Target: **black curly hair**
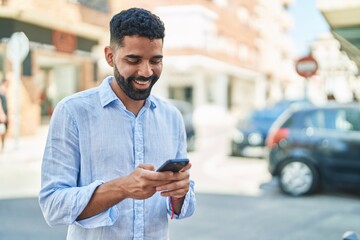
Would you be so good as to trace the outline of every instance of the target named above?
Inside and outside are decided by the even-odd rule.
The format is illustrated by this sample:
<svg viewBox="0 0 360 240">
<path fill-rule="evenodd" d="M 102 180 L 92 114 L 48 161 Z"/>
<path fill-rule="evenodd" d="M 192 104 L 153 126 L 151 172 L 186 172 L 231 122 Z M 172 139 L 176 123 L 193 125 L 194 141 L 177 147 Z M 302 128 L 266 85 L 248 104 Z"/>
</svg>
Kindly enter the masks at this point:
<svg viewBox="0 0 360 240">
<path fill-rule="evenodd" d="M 137 36 L 146 37 L 152 40 L 155 39 L 164 39 L 165 33 L 165 29 L 164 24 L 158 16 L 145 9 L 139 8 L 129 8 L 131 9 L 124 10 L 117 14 L 113 16 L 110 22 L 110 43 L 120 46 L 122 45 L 124 37 L 127 36 Z"/>
</svg>

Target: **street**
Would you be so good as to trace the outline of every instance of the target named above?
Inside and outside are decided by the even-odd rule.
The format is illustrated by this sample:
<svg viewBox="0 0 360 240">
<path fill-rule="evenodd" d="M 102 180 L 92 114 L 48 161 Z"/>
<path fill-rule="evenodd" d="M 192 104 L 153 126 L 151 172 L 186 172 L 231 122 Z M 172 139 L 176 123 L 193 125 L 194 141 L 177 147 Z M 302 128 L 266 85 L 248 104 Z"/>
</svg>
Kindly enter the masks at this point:
<svg viewBox="0 0 360 240">
<path fill-rule="evenodd" d="M 260 196 L 232 195 L 197 193 L 197 210 L 193 217 L 179 221 L 170 220 L 170 232 L 171 240 L 177 240 L 192 239 L 196 240 L 239 239 L 256 240 L 260 239 L 269 240 L 340 240 L 344 232 L 350 230 L 359 230 L 360 222 L 359 218 L 360 210 L 359 198 L 347 195 L 335 194 L 322 194 L 309 197 L 297 198 L 287 197 L 280 194 L 274 189 Z M 66 227 L 59 227 L 49 228 L 43 219 L 36 198 L 19 198 L 17 199 L 4 199 L 0 201 L 0 239 L 7 240 L 19 240 L 28 239 L 45 240 L 49 239 L 56 240 L 66 239 Z"/>
<path fill-rule="evenodd" d="M 359 199 L 347 196 L 336 195 L 318 195 L 310 197 L 297 198 L 287 197 L 276 191 L 272 191 L 256 197 L 240 195 L 235 195 L 197 194 L 198 205 L 196 214 L 191 219 L 171 223 L 170 235 L 172 240 L 190 239 L 203 240 L 231 239 L 262 240 L 340 240 L 344 232 L 348 230 L 359 230 L 360 222 L 359 216 L 360 210 Z"/>
<path fill-rule="evenodd" d="M 224 239 L 305 240 L 341 240 L 343 233 L 349 230 L 360 232 L 360 211 L 359 196 L 349 195 L 344 193 L 326 192 L 311 196 L 295 198 L 283 195 L 279 191 L 276 181 L 271 179 L 267 171 L 266 161 L 262 159 L 228 157 L 226 144 L 228 131 L 221 130 L 214 132 L 200 132 L 196 151 L 190 153 L 189 157 L 192 163 L 191 174 L 196 183 L 195 187 L 197 195 L 197 209 L 193 217 L 179 221 L 170 219 L 170 232 L 171 240 L 193 239 L 198 240 Z M 47 127 L 43 126 L 36 136 L 21 138 L 19 149 L 12 149 L 13 142 L 9 141 L 7 150 L 0 157 L 0 239 L 9 240 L 31 239 L 42 240 L 49 239 L 56 240 L 65 239 L 66 233 L 66 227 L 49 228 L 43 218 L 38 205 L 37 196 L 40 185 L 40 172 L 41 160 Z"/>
</svg>

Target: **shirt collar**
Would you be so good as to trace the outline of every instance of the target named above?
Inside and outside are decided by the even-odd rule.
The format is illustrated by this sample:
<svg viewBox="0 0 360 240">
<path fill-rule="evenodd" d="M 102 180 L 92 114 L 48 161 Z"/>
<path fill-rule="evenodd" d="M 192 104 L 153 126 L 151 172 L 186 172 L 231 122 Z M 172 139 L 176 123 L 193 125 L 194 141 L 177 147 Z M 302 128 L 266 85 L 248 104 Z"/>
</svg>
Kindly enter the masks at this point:
<svg viewBox="0 0 360 240">
<path fill-rule="evenodd" d="M 99 87 L 99 92 L 100 100 L 102 107 L 104 107 L 114 101 L 119 101 L 123 106 L 123 104 L 119 98 L 116 95 L 112 89 L 110 84 L 113 80 L 113 76 L 109 76 L 105 78 Z M 144 106 L 146 108 L 155 109 L 156 107 L 156 105 L 154 101 L 154 97 L 150 95 L 146 100 Z"/>
<path fill-rule="evenodd" d="M 147 107 L 151 109 L 155 109 L 156 107 L 155 100 L 154 102 L 154 98 L 151 94 L 146 100 L 144 107 Z"/>
<path fill-rule="evenodd" d="M 118 98 L 112 89 L 110 85 L 112 81 L 113 77 L 111 76 L 109 76 L 104 79 L 99 87 L 99 94 L 100 100 L 102 107 L 104 107 L 108 105 L 110 103 L 114 101 L 119 100 Z"/>
</svg>

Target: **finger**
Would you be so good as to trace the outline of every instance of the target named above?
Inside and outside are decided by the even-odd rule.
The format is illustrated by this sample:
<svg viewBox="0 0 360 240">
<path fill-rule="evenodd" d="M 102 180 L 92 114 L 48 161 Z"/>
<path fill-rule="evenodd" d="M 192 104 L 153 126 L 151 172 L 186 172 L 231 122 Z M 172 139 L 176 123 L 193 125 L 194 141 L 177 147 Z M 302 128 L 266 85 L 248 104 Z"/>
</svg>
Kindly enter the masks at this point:
<svg viewBox="0 0 360 240">
<path fill-rule="evenodd" d="M 184 181 L 189 182 L 190 176 L 191 175 L 187 172 L 174 172 L 176 173 L 170 172 L 161 172 L 167 174 L 165 175 L 154 180 L 161 181 L 167 181 L 166 184 L 173 183 Z M 160 186 L 165 185 L 165 184 L 158 184 L 158 186 Z M 168 173 L 169 173 L 171 174 L 168 175 Z"/>
<path fill-rule="evenodd" d="M 187 180 L 191 177 L 190 176 L 189 172 L 185 171 L 181 171 L 181 172 L 174 173 L 174 175 L 168 180 L 177 181 Z"/>
<path fill-rule="evenodd" d="M 155 169 L 154 165 L 150 164 L 148 164 L 142 163 L 144 164 L 140 164 L 139 163 L 138 168 L 146 169 L 147 170 L 154 171 Z"/>
<path fill-rule="evenodd" d="M 158 181 L 148 180 L 147 183 L 148 185 L 154 187 L 156 192 L 156 188 L 160 186 L 166 185 L 172 182 L 170 181 Z"/>
<path fill-rule="evenodd" d="M 187 194 L 188 190 L 188 189 L 183 188 L 185 189 L 179 189 L 171 191 L 164 191 L 160 193 L 162 195 L 160 196 L 167 197 L 171 197 L 180 198 L 184 197 Z"/>
<path fill-rule="evenodd" d="M 172 191 L 180 189 L 188 189 L 190 184 L 190 182 L 188 178 L 183 180 L 177 181 L 173 181 L 169 183 L 164 184 L 156 187 L 156 191 L 161 191 L 159 192 L 166 191 Z"/>
<path fill-rule="evenodd" d="M 155 182 L 157 186 L 160 185 L 165 182 L 166 183 L 175 180 L 173 176 L 174 176 L 174 173 L 169 171 L 163 172 L 150 171 L 145 169 L 141 171 L 141 177 L 149 181 Z"/>
</svg>

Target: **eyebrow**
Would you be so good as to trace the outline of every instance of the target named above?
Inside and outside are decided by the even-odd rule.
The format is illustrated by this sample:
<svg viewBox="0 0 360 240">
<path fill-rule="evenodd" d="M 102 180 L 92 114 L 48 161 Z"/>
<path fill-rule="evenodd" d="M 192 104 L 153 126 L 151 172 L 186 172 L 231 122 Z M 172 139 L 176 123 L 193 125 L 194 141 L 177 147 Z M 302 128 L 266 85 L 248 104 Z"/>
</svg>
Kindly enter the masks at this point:
<svg viewBox="0 0 360 240">
<path fill-rule="evenodd" d="M 125 56 L 126 58 L 137 59 L 141 59 L 142 57 L 138 55 L 130 54 Z M 153 58 L 162 59 L 163 57 L 163 55 L 156 55 L 151 58 Z"/>
<path fill-rule="evenodd" d="M 152 58 L 159 58 L 157 59 L 163 58 L 163 55 L 156 55 Z"/>
</svg>

